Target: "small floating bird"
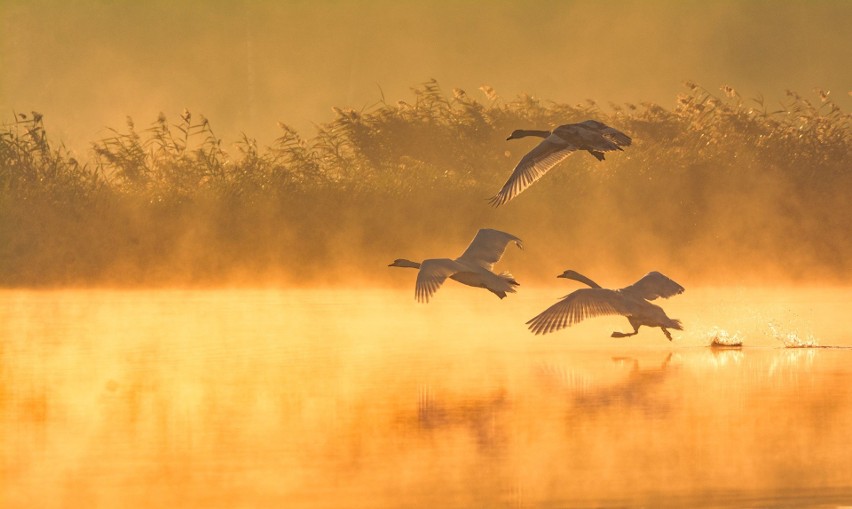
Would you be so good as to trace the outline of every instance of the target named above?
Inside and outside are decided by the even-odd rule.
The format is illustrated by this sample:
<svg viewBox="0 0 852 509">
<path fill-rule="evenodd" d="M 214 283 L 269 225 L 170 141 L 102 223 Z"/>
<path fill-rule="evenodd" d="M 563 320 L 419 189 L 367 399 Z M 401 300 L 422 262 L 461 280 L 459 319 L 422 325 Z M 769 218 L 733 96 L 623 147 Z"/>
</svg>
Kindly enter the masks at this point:
<svg viewBox="0 0 852 509">
<path fill-rule="evenodd" d="M 480 229 L 463 254 L 454 260 L 446 258 L 434 259 L 426 259 L 421 263 L 399 258 L 388 266 L 393 267 L 405 267 L 419 269 L 415 289 L 415 297 L 418 302 L 428 302 L 431 297 L 448 277 L 468 286 L 485 288 L 502 299 L 509 293 L 515 293 L 514 286 L 520 285 L 508 271 L 497 275 L 493 271 L 493 266 L 500 260 L 509 244 L 514 242 L 521 250 L 523 246 L 520 239 L 510 234 L 492 229 Z"/>
<path fill-rule="evenodd" d="M 561 125 L 552 131 L 534 130 L 514 130 L 507 140 L 533 136 L 542 137 L 543 141 L 521 159 L 500 191 L 488 200 L 495 207 L 508 202 L 539 179 L 548 171 L 569 156 L 575 150 L 586 150 L 600 161 L 604 160 L 604 151 L 623 150 L 621 146 L 629 146 L 633 140 L 625 134 L 600 122 L 593 120 L 589 120 L 579 123 Z"/>
<path fill-rule="evenodd" d="M 527 322 L 530 330 L 536 334 L 544 334 L 555 331 L 579 322 L 586 318 L 604 315 L 625 315 L 634 329 L 633 333 L 613 332 L 612 337 L 621 338 L 636 335 L 640 326 L 659 327 L 671 342 L 672 337 L 667 328 L 682 330 L 682 323 L 678 320 L 669 318 L 662 308 L 649 302 L 659 297 L 667 298 L 682 293 L 684 288 L 658 271 L 650 272 L 632 285 L 616 290 L 602 288 L 592 280 L 572 270 L 566 270 L 559 278 L 571 279 L 584 283 L 590 287 L 574 291 L 555 304 Z"/>
</svg>

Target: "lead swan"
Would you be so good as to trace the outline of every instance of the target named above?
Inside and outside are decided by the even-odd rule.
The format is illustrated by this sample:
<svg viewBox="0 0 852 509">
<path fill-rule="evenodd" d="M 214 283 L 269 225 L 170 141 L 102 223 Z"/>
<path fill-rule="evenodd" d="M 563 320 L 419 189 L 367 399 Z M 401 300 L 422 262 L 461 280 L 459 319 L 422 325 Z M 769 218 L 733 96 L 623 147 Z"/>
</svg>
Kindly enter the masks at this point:
<svg viewBox="0 0 852 509">
<path fill-rule="evenodd" d="M 521 239 L 505 232 L 492 229 L 480 229 L 463 254 L 454 260 L 449 258 L 427 259 L 420 263 L 404 259 L 396 259 L 389 267 L 406 267 L 419 269 L 415 287 L 415 297 L 418 302 L 428 302 L 431 297 L 448 277 L 468 286 L 484 288 L 501 298 L 505 298 L 507 293 L 515 293 L 514 286 L 520 285 L 507 271 L 500 274 L 493 273 L 493 267 L 502 257 L 509 243 L 515 243 L 519 248 L 523 248 Z"/>
<path fill-rule="evenodd" d="M 604 160 L 603 151 L 624 150 L 620 147 L 631 145 L 632 139 L 624 133 L 595 120 L 587 120 L 581 123 L 561 125 L 552 131 L 534 130 L 514 130 L 506 140 L 535 136 L 545 139 L 521 159 L 500 191 L 488 200 L 495 207 L 508 202 L 539 179 L 548 171 L 569 156 L 575 150 L 586 150 L 600 161 Z"/>
<path fill-rule="evenodd" d="M 649 302 L 659 297 L 667 298 L 682 293 L 684 288 L 658 271 L 650 272 L 633 284 L 624 288 L 614 290 L 601 288 L 598 284 L 586 277 L 572 270 L 566 270 L 559 278 L 571 279 L 587 284 L 590 288 L 579 289 L 571 293 L 558 302 L 527 322 L 530 330 L 536 334 L 546 334 L 577 323 L 588 317 L 607 315 L 625 315 L 634 329 L 633 333 L 613 332 L 611 336 L 619 338 L 636 335 L 640 326 L 659 327 L 671 342 L 672 337 L 667 328 L 682 330 L 682 323 L 678 320 L 669 318 L 661 308 Z"/>
</svg>

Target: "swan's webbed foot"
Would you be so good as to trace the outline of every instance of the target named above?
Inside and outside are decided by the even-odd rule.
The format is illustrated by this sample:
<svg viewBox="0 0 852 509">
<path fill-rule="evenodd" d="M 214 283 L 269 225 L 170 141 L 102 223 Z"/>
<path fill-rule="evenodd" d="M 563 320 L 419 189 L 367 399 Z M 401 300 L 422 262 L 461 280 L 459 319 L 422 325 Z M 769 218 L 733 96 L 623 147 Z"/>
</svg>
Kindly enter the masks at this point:
<svg viewBox="0 0 852 509">
<path fill-rule="evenodd" d="M 616 331 L 611 334 L 611 337 L 616 338 L 621 338 L 628 337 L 632 336 L 636 334 L 636 332 L 632 333 L 625 333 Z"/>
<path fill-rule="evenodd" d="M 594 156 L 594 157 L 600 161 L 601 161 L 605 160 L 604 153 L 600 151 L 597 151 L 589 150 L 589 153 Z"/>
</svg>

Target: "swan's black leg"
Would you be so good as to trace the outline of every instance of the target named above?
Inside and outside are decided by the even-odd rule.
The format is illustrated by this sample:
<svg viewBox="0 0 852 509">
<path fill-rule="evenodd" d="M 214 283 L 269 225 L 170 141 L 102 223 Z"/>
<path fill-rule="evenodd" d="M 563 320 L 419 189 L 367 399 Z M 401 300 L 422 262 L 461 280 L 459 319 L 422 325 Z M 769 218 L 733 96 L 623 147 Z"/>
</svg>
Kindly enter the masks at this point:
<svg viewBox="0 0 852 509">
<path fill-rule="evenodd" d="M 632 333 L 614 332 L 611 335 L 611 337 L 620 338 L 633 336 L 637 334 L 638 334 L 638 330 L 641 325 L 635 323 L 631 320 L 630 320 L 632 326 L 633 326 L 634 330 Z"/>
<path fill-rule="evenodd" d="M 665 335 L 669 341 L 672 341 L 673 339 L 671 335 L 668 330 L 664 327 L 661 327 L 662 330 Z"/>
</svg>

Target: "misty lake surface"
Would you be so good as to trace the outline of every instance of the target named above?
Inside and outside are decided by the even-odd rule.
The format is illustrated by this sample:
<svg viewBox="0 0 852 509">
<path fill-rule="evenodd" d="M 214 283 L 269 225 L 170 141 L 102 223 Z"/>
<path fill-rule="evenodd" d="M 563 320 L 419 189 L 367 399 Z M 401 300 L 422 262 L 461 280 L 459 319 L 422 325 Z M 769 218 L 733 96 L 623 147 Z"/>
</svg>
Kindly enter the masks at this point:
<svg viewBox="0 0 852 509">
<path fill-rule="evenodd" d="M 0 291 L 0 440 L 2 444 L 0 504 L 3 508 L 126 507 L 236 508 L 281 507 L 689 507 L 852 506 L 852 352 L 851 289 L 695 289 L 661 303 L 669 315 L 685 322 L 670 344 L 658 329 L 642 328 L 635 338 L 611 339 L 610 332 L 630 330 L 624 317 L 601 317 L 546 336 L 530 335 L 523 323 L 570 290 L 562 288 L 525 289 L 501 301 L 484 292 L 447 283 L 428 305 L 414 303 L 412 290 L 317 289 Z M 742 349 L 709 349 L 714 329 L 744 339 Z M 786 348 L 784 342 L 808 342 L 844 348 Z"/>
</svg>

